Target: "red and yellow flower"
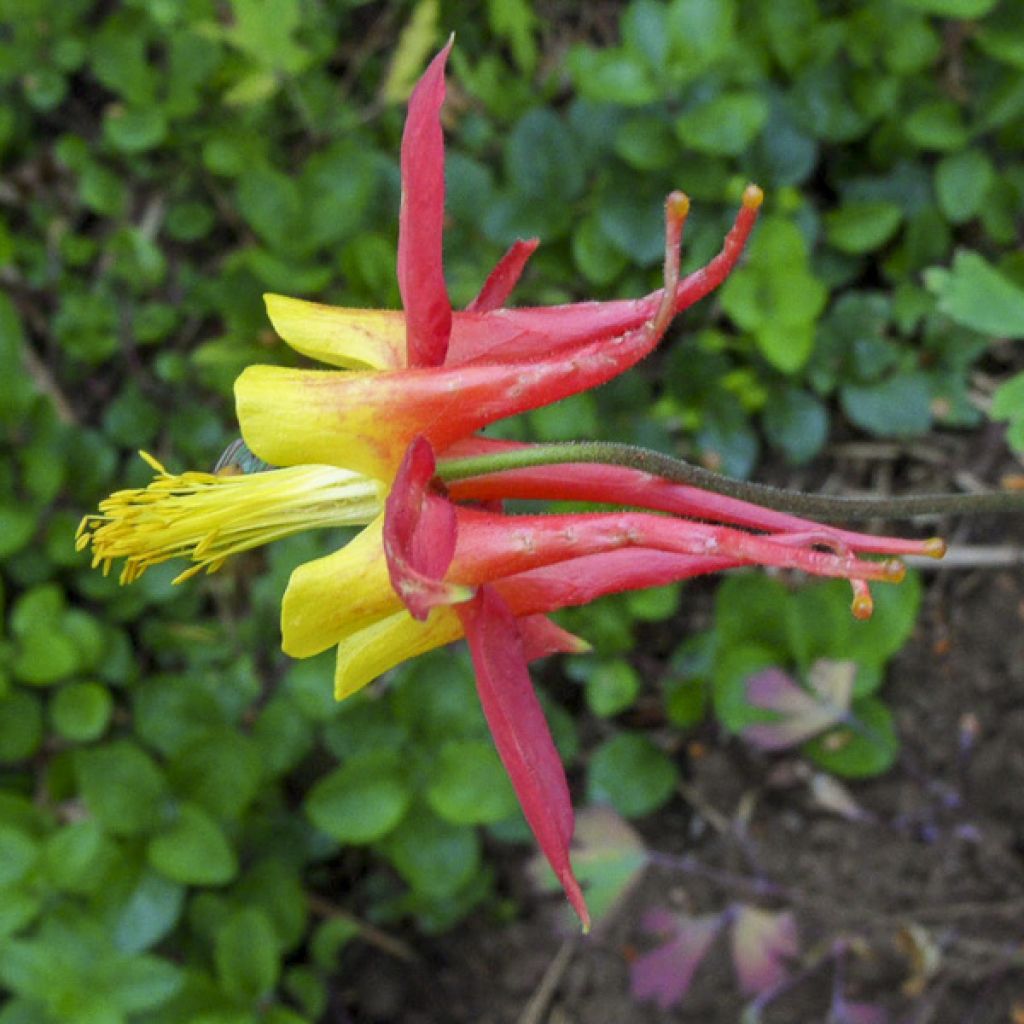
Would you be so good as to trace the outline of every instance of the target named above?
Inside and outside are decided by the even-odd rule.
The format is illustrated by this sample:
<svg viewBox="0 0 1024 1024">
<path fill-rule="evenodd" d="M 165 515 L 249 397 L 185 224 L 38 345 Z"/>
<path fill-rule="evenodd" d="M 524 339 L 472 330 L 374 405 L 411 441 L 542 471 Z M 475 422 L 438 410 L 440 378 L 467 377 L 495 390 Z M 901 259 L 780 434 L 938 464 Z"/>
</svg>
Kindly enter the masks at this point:
<svg viewBox="0 0 1024 1024">
<path fill-rule="evenodd" d="M 545 653 L 586 649 L 586 644 L 549 621 L 546 613 L 607 594 L 748 564 L 790 567 L 853 581 L 856 611 L 870 611 L 867 580 L 896 580 L 903 570 L 896 560 L 866 561 L 859 554 L 936 553 L 934 542 L 909 542 L 845 532 L 619 466 L 579 465 L 497 471 L 442 486 L 446 463 L 470 454 L 500 455 L 517 447 L 473 436 L 487 424 L 604 383 L 634 365 L 657 345 L 675 314 L 716 288 L 734 266 L 756 219 L 762 193 L 750 185 L 721 252 L 705 268 L 679 280 L 679 243 L 690 203 L 678 192 L 666 202 L 665 288 L 638 300 L 518 309 L 503 306 L 537 242 L 515 242 L 466 311 L 452 311 L 443 274 L 444 152 L 440 119 L 448 45 L 431 63 L 411 97 L 401 152 L 402 186 L 397 271 L 403 311 L 343 309 L 267 295 L 268 314 L 291 347 L 337 369 L 324 371 L 255 366 L 244 371 L 234 386 L 242 437 L 254 454 L 277 468 L 248 474 L 188 473 L 175 476 L 150 459 L 157 476 L 147 488 L 116 492 L 82 522 L 78 540 L 105 569 L 123 557 L 122 583 L 168 558 L 185 557 L 194 563 L 177 579 L 217 569 L 236 552 L 309 528 L 366 525 L 346 547 L 294 570 L 282 606 L 283 648 L 297 658 L 337 647 L 336 696 L 345 697 L 402 660 L 465 636 L 475 664 L 480 700 L 496 744 L 537 840 L 585 925 L 588 909 L 569 862 L 573 818 L 566 778 L 527 672 L 527 661 Z M 508 516 L 493 504 L 516 498 L 582 500 L 632 506 L 646 511 L 536 516 Z"/>
</svg>

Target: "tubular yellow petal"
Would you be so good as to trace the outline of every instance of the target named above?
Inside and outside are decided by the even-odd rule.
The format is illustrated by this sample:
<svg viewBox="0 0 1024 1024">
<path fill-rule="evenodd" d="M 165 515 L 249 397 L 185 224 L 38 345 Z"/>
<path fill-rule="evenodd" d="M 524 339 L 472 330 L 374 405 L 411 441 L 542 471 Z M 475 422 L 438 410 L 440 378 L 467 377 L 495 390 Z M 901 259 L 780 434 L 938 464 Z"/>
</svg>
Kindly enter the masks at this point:
<svg viewBox="0 0 1024 1024">
<path fill-rule="evenodd" d="M 236 411 L 243 437 L 254 454 L 275 466 L 288 466 L 315 463 L 354 469 L 378 480 L 388 480 L 399 463 L 416 426 L 406 421 L 394 375 L 375 372 L 311 371 L 259 365 L 246 368 L 235 382 Z M 381 390 L 395 393 L 393 401 L 382 401 Z"/>
<path fill-rule="evenodd" d="M 437 607 L 425 622 L 418 622 L 403 610 L 353 634 L 339 644 L 335 678 L 335 699 L 341 700 L 353 694 L 382 674 L 404 661 L 457 640 L 463 636 L 463 629 L 457 614 L 450 607 Z"/>
<path fill-rule="evenodd" d="M 277 333 L 295 350 L 325 364 L 352 369 L 396 369 L 406 366 L 406 330 L 405 315 L 402 311 L 354 309 L 325 305 L 274 294 L 265 294 L 264 299 L 268 315 Z"/>
<path fill-rule="evenodd" d="M 293 571 L 282 602 L 281 621 L 283 650 L 292 657 L 307 657 L 328 649 L 353 633 L 401 610 L 403 605 L 391 586 L 382 541 L 383 516 L 379 516 L 344 547 L 324 557 L 302 564 Z"/>
</svg>

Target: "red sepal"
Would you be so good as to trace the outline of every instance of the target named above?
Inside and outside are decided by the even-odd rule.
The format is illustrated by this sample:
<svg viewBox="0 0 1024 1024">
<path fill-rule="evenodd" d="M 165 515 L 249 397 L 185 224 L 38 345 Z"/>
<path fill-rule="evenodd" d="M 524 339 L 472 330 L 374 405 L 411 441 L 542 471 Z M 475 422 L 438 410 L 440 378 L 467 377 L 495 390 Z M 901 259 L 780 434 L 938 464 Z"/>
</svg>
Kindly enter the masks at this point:
<svg viewBox="0 0 1024 1024">
<path fill-rule="evenodd" d="M 495 589 L 482 587 L 472 601 L 456 606 L 467 637 L 475 669 L 479 697 L 497 749 L 517 795 L 527 821 L 585 930 L 589 930 L 590 919 L 583 893 L 573 873 L 569 852 L 573 829 L 573 813 L 565 774 L 542 710 L 529 677 L 520 634 L 513 615 Z"/>
<path fill-rule="evenodd" d="M 527 240 L 519 239 L 512 245 L 489 275 L 479 294 L 466 308 L 468 312 L 491 312 L 503 306 L 520 278 L 527 262 L 539 245 L 539 238 L 532 238 Z"/>
<path fill-rule="evenodd" d="M 445 97 L 445 65 L 452 43 L 450 39 L 421 77 L 410 98 L 401 147 L 402 192 L 399 219 L 397 277 L 406 319 L 408 365 L 412 367 L 439 367 L 445 360 L 451 331 L 452 313 L 443 273 L 444 169 L 444 143 L 439 113 Z"/>
</svg>

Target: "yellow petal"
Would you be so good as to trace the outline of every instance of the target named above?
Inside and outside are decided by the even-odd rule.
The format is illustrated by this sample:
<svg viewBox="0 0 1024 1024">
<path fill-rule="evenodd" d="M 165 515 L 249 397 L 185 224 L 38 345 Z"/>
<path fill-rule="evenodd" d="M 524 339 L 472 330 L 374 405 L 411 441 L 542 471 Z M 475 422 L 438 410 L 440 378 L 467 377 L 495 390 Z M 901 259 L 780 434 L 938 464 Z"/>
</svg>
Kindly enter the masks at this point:
<svg viewBox="0 0 1024 1024">
<path fill-rule="evenodd" d="M 254 454 L 275 466 L 318 464 L 352 469 L 379 480 L 390 479 L 417 427 L 400 403 L 400 384 L 395 373 L 328 371 L 310 371 L 260 365 L 247 367 L 235 382 L 236 411 L 243 438 Z"/>
<path fill-rule="evenodd" d="M 391 586 L 382 543 L 383 515 L 379 517 L 344 547 L 327 556 L 302 564 L 292 574 L 282 602 L 281 621 L 283 651 L 293 657 L 307 657 L 328 649 L 353 633 L 401 610 L 403 605 Z"/>
<path fill-rule="evenodd" d="M 351 309 L 320 304 L 274 294 L 265 294 L 264 299 L 268 315 L 277 333 L 295 350 L 316 360 L 330 365 L 353 369 L 395 369 L 406 366 L 406 327 L 404 313 L 400 311 Z"/>
<path fill-rule="evenodd" d="M 383 673 L 404 661 L 457 640 L 464 635 L 460 619 L 450 607 L 439 607 L 434 609 L 426 622 L 418 622 L 403 610 L 353 634 L 339 644 L 335 678 L 335 698 L 340 700 L 353 694 Z"/>
</svg>

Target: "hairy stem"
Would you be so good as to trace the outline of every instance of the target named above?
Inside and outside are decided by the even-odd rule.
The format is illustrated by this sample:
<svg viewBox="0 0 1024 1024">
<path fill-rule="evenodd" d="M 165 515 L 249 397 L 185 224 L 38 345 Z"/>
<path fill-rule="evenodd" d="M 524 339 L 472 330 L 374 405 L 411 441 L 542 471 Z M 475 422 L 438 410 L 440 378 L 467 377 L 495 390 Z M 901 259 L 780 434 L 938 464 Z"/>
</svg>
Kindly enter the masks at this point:
<svg viewBox="0 0 1024 1024">
<path fill-rule="evenodd" d="M 649 449 L 613 442 L 570 442 L 533 445 L 494 454 L 439 461 L 438 474 L 443 481 L 452 482 L 493 473 L 557 464 L 590 463 L 628 467 L 674 483 L 694 486 L 776 510 L 821 521 L 844 521 L 877 518 L 903 518 L 926 515 L 1024 512 L 1024 491 L 996 491 L 970 494 L 956 493 L 917 494 L 886 498 L 829 496 L 788 490 L 732 478 Z"/>
</svg>

